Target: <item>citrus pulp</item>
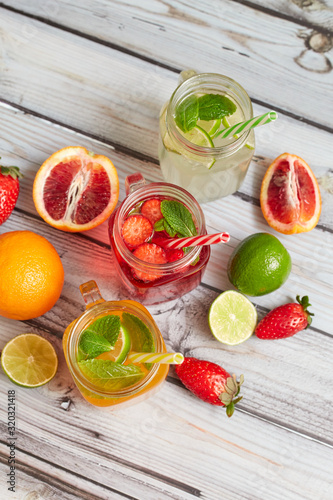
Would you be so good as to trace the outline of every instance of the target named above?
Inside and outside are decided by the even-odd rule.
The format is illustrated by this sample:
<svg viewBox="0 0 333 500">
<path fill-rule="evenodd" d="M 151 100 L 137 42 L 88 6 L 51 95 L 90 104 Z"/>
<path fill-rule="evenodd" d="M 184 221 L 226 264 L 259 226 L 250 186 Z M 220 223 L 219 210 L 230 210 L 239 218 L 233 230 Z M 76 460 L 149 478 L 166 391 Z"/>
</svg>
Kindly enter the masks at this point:
<svg viewBox="0 0 333 500">
<path fill-rule="evenodd" d="M 1 355 L 1 362 L 3 369 L 6 374 L 14 383 L 27 388 L 31 388 L 38 387 L 45 384 L 51 380 L 56 373 L 58 365 L 58 359 L 55 351 L 50 342 L 36 334 L 29 333 L 17 336 L 7 343 L 3 349 Z"/>
<path fill-rule="evenodd" d="M 9 318 L 19 320 L 28 320 L 42 315 L 51 309 L 59 298 L 64 283 L 64 270 L 59 256 L 52 244 L 43 237 L 30 231 L 13 231 L 0 235 L 0 315 Z"/>
<path fill-rule="evenodd" d="M 238 292 L 231 290 L 224 292 L 217 297 L 212 304 L 209 311 L 208 321 L 211 331 L 217 340 L 228 345 L 236 345 L 241 343 L 248 339 L 253 334 L 257 321 L 257 312 L 254 306 L 245 296 Z"/>
<path fill-rule="evenodd" d="M 289 253 L 279 240 L 274 236 L 267 233 L 256 233 L 244 239 L 235 249 L 229 258 L 228 267 L 228 276 L 230 281 L 238 290 L 247 295 L 254 296 L 261 296 L 272 292 L 280 287 L 287 279 L 291 270 L 291 259 Z"/>
<path fill-rule="evenodd" d="M 265 218 L 269 225 L 276 230 L 284 234 L 291 234 L 309 231 L 315 227 L 318 222 L 321 211 L 321 199 L 319 187 L 316 179 L 311 169 L 303 159 L 295 155 L 284 153 L 274 160 L 266 172 L 261 186 L 260 201 L 262 211 Z"/>
<path fill-rule="evenodd" d="M 117 204 L 119 193 L 119 184 L 117 172 L 113 164 L 107 157 L 95 154 L 82 147 L 67 147 L 56 152 L 43 163 L 36 175 L 33 188 L 33 197 L 36 209 L 41 217 L 52 226 L 62 230 L 72 232 L 88 230 L 99 225 L 109 217 Z"/>
</svg>

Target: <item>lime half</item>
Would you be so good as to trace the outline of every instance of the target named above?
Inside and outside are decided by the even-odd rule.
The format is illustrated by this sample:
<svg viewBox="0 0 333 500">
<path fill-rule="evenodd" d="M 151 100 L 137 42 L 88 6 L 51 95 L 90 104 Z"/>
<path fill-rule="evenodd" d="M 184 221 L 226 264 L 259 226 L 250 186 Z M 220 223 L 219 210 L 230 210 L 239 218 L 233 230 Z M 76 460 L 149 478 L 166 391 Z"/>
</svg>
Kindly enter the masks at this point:
<svg viewBox="0 0 333 500">
<path fill-rule="evenodd" d="M 56 373 L 58 365 L 58 359 L 55 351 L 50 342 L 36 334 L 29 333 L 20 335 L 14 338 L 6 344 L 1 354 L 1 364 L 3 369 L 6 374 L 14 383 L 27 388 L 32 388 L 42 386 L 51 380 Z"/>
<path fill-rule="evenodd" d="M 211 331 L 217 340 L 228 345 L 236 345 L 242 343 L 250 337 L 254 331 L 257 321 L 257 312 L 254 306 L 245 296 L 238 292 L 231 290 L 225 292 L 218 296 L 212 304 L 209 311 L 208 320 Z"/>
</svg>

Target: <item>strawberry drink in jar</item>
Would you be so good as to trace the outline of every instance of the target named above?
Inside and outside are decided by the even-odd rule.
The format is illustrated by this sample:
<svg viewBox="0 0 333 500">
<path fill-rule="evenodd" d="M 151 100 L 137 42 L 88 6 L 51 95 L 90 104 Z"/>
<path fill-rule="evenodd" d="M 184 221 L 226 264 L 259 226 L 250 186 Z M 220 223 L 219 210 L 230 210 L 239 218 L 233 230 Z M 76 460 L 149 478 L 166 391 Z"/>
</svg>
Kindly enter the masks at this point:
<svg viewBox="0 0 333 500">
<path fill-rule="evenodd" d="M 206 234 L 204 215 L 198 203 L 187 191 L 173 184 L 159 182 L 147 184 L 141 174 L 137 173 L 127 177 L 125 183 L 127 196 L 118 209 L 112 215 L 109 220 L 109 229 L 110 241 L 116 269 L 128 296 L 145 304 L 152 305 L 178 298 L 196 288 L 200 283 L 210 256 L 210 246 L 195 247 L 175 250 L 166 249 L 163 245 L 167 239 L 178 237 L 187 237 L 199 234 Z"/>
</svg>

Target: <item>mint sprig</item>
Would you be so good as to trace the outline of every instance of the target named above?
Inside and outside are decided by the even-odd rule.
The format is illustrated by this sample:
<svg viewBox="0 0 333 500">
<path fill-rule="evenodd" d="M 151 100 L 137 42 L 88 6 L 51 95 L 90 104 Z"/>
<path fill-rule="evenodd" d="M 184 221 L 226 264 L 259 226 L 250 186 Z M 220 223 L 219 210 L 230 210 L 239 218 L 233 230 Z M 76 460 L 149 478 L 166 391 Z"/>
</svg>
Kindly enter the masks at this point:
<svg viewBox="0 0 333 500">
<path fill-rule="evenodd" d="M 188 237 L 196 235 L 197 231 L 191 214 L 189 210 L 180 202 L 173 200 L 163 200 L 161 203 L 161 211 L 167 223 L 178 236 L 183 237 Z"/>
<path fill-rule="evenodd" d="M 118 338 L 120 330 L 120 318 L 115 315 L 108 315 L 94 321 L 81 335 L 79 342 L 79 359 L 89 359 L 94 358 L 105 352 L 112 350 Z"/>
<path fill-rule="evenodd" d="M 168 223 L 167 221 L 164 217 L 158 221 L 154 224 L 154 231 L 158 232 L 165 231 L 167 232 L 169 236 L 174 237 L 175 237 L 177 233 Z"/>
<path fill-rule="evenodd" d="M 175 121 L 177 125 L 183 132 L 187 133 L 195 127 L 199 119 L 204 121 L 217 120 L 223 118 L 223 117 L 232 115 L 237 109 L 236 105 L 227 97 L 219 94 L 204 94 L 198 98 L 194 95 L 188 97 L 177 106 L 175 112 Z"/>
<path fill-rule="evenodd" d="M 84 375 L 98 388 L 110 391 L 117 391 L 119 390 L 135 384 L 143 378 L 144 374 L 141 370 L 140 367 L 132 364 L 126 365 L 126 366 L 109 360 L 93 359 L 82 361 L 79 362 L 79 366 Z"/>
<path fill-rule="evenodd" d="M 79 345 L 79 349 L 81 352 L 84 359 L 94 358 L 105 352 L 112 350 L 112 346 L 110 342 L 105 338 L 103 336 L 88 330 L 85 330 L 82 334 L 80 338 Z"/>
<path fill-rule="evenodd" d="M 198 98 L 194 95 L 187 98 L 180 103 L 176 108 L 175 121 L 177 125 L 183 132 L 187 132 L 194 128 L 198 119 L 199 115 L 199 111 Z"/>
<path fill-rule="evenodd" d="M 198 98 L 199 114 L 199 119 L 205 121 L 216 120 L 232 114 L 236 111 L 236 106 L 228 97 L 217 94 L 206 94 Z"/>
<path fill-rule="evenodd" d="M 113 347 L 118 338 L 120 330 L 121 323 L 120 321 L 120 317 L 116 315 L 107 315 L 96 320 L 89 326 L 87 330 L 98 334 L 104 336 L 110 343 Z"/>
</svg>

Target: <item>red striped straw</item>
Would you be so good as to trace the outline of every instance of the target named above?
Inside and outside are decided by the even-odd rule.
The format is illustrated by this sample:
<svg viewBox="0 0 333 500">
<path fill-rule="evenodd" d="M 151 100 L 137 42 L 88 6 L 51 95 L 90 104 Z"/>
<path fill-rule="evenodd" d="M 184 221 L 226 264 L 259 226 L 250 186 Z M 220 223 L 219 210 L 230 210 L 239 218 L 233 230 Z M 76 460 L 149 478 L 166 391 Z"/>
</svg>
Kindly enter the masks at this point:
<svg viewBox="0 0 333 500">
<path fill-rule="evenodd" d="M 216 244 L 221 243 L 225 243 L 229 241 L 230 237 L 228 233 L 224 232 L 210 235 L 202 235 L 184 238 L 175 238 L 164 240 L 161 244 L 164 248 L 173 249 L 180 249 L 186 247 L 200 246 Z"/>
</svg>

